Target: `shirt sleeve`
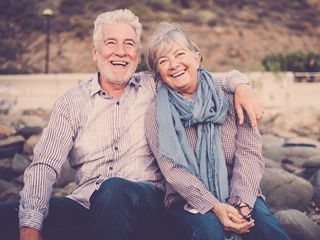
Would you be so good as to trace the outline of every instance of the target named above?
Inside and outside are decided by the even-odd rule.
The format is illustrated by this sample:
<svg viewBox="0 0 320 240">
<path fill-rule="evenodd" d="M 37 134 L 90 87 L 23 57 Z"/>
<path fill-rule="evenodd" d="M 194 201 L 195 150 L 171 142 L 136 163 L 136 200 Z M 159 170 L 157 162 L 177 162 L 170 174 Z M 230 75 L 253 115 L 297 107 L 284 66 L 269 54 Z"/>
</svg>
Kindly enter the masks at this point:
<svg viewBox="0 0 320 240">
<path fill-rule="evenodd" d="M 249 118 L 246 114 L 244 124 L 240 125 L 236 119 L 236 114 L 233 101 L 234 101 L 233 94 L 227 94 L 229 101 L 229 113 L 232 117 L 227 118 L 227 121 L 232 121 L 232 123 L 227 122 L 223 125 L 228 128 L 235 124 L 236 129 L 235 140 L 230 140 L 235 142 L 235 150 L 233 158 L 233 164 L 230 185 L 230 194 L 232 194 L 240 196 L 243 202 L 247 203 L 251 207 L 253 207 L 257 197 L 259 194 L 260 184 L 264 171 L 265 165 L 262 153 L 262 139 L 259 130 L 252 129 Z"/>
<path fill-rule="evenodd" d="M 235 89 L 237 85 L 242 84 L 247 84 L 253 87 L 252 82 L 247 78 L 248 77 L 237 70 L 232 70 L 225 75 L 221 77 L 214 77 L 222 88 L 224 90 L 230 93 L 235 93 Z"/>
<path fill-rule="evenodd" d="M 186 170 L 176 166 L 173 164 L 172 160 L 166 158 L 159 155 L 158 146 L 158 128 L 156 118 L 156 109 L 154 102 L 149 109 L 146 115 L 146 134 L 148 143 L 152 151 L 155 156 L 160 168 L 162 173 L 167 181 L 177 193 L 185 199 L 188 203 L 190 205 L 199 212 L 203 214 L 207 212 L 213 208 L 219 201 L 205 186 L 198 178 L 191 173 Z"/>
<path fill-rule="evenodd" d="M 48 125 L 44 130 L 42 135 L 34 150 L 34 158 L 32 162 L 26 170 L 24 174 L 24 187 L 21 192 L 21 197 L 19 209 L 19 227 L 32 227 L 41 230 L 43 221 L 49 211 L 49 201 L 52 191 L 52 187 L 60 172 L 61 166 L 65 161 L 72 146 L 74 133 L 71 126 L 68 104 L 65 102 L 63 97 L 60 97 L 53 108 Z"/>
</svg>

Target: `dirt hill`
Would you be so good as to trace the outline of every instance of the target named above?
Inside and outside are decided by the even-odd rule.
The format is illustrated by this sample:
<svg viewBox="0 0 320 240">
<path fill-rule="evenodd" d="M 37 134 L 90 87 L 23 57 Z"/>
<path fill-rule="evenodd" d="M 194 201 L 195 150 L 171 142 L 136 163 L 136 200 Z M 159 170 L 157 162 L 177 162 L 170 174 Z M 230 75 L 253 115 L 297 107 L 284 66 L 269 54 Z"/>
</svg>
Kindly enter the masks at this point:
<svg viewBox="0 0 320 240">
<path fill-rule="evenodd" d="M 227 0 L 210 1 L 206 0 L 196 1 L 168 0 L 169 4 L 162 4 L 167 1 L 156 0 L 148 1 L 135 0 L 121 6 L 113 1 L 102 10 L 106 11 L 121 7 L 129 8 L 138 15 L 144 27 L 142 42 L 143 46 L 153 32 L 157 23 L 161 21 L 174 21 L 180 23 L 191 35 L 199 45 L 204 58 L 204 66 L 211 71 L 227 71 L 234 68 L 244 71 L 255 71 L 264 70 L 260 60 L 272 53 L 288 53 L 300 50 L 320 53 L 319 39 L 320 35 L 320 2 L 316 0 L 262 0 L 258 1 L 252 0 L 235 1 Z M 76 26 L 67 32 L 61 30 L 59 34 L 55 29 L 63 23 L 58 15 L 51 20 L 53 32 L 51 36 L 49 73 L 72 72 L 94 72 L 96 68 L 91 56 L 91 37 L 92 23 L 101 9 L 94 12 L 85 12 L 81 15 L 74 15 L 69 17 L 68 22 L 73 22 L 74 26 L 85 25 L 89 29 L 86 33 L 78 32 Z M 45 40 L 44 32 L 29 36 L 34 40 L 27 46 L 26 54 L 22 54 L 18 62 L 27 66 L 33 72 L 44 72 Z M 184 7 L 184 3 L 189 4 Z"/>
</svg>

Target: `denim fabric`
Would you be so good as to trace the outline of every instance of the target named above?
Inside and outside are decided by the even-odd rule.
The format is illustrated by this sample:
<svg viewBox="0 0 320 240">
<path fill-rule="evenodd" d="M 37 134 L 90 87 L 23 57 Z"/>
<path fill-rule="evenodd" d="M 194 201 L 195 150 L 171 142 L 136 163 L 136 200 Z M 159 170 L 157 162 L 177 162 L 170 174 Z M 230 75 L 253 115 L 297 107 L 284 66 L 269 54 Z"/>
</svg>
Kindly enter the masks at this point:
<svg viewBox="0 0 320 240">
<path fill-rule="evenodd" d="M 169 210 L 167 224 L 168 222 L 168 235 L 170 236 L 170 240 L 214 240 L 237 239 L 235 235 L 225 231 L 217 216 L 212 212 L 210 211 L 202 215 L 201 213 L 194 214 L 184 210 L 185 201 L 181 201 L 172 205 Z M 254 208 L 253 217 L 255 220 L 255 226 L 249 230 L 251 232 L 241 235 L 242 239 L 247 240 L 255 239 L 264 240 L 290 240 L 290 239 L 281 224 L 269 211 L 265 202 L 259 198 L 256 201 Z"/>
<path fill-rule="evenodd" d="M 77 237 L 83 236 L 89 217 L 89 211 L 78 203 L 68 198 L 63 197 L 61 198 L 51 198 L 50 201 L 49 215 L 45 218 L 42 231 L 42 235 L 45 240 L 50 239 L 81 239 Z M 18 217 L 19 201 L 12 202 L 0 203 L 0 234 L 1 238 L 8 240 L 19 240 L 19 221 Z"/>
<path fill-rule="evenodd" d="M 111 178 L 102 183 L 101 187 L 91 196 L 91 210 L 87 209 L 75 201 L 65 197 L 50 199 L 50 207 L 49 213 L 43 224 L 42 235 L 44 240 L 79 240 L 83 239 L 94 240 L 102 240 L 106 239 L 111 240 L 154 240 L 159 238 L 163 232 L 163 221 L 165 211 L 163 205 L 164 192 L 158 189 L 149 183 L 137 182 L 133 182 L 119 178 Z M 19 202 L 9 202 L 5 203 L 0 203 L 0 239 L 9 240 L 19 240 L 19 225 L 18 214 Z"/>
<path fill-rule="evenodd" d="M 120 178 L 110 178 L 103 183 L 99 189 L 91 198 L 91 212 L 88 236 L 87 240 L 117 240 L 156 240 L 164 230 L 162 229 L 165 210 L 163 202 L 164 196 L 164 192 L 163 192 L 152 185 L 144 182 L 133 182 Z"/>
<path fill-rule="evenodd" d="M 255 225 L 250 231 L 250 232 L 242 235 L 245 240 L 254 240 L 258 239 L 265 240 L 290 240 L 290 238 L 283 227 L 279 220 L 271 214 L 266 204 L 261 198 L 257 198 L 257 199 L 254 206 L 254 211 L 252 216 L 255 221 Z"/>
</svg>

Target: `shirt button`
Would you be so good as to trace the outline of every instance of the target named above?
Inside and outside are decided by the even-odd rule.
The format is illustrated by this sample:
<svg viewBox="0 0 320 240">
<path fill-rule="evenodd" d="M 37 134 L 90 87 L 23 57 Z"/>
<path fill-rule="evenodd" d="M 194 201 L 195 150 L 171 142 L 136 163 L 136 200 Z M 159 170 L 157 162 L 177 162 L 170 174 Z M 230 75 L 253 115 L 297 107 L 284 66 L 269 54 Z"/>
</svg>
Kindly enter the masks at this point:
<svg viewBox="0 0 320 240">
<path fill-rule="evenodd" d="M 117 101 L 116 104 L 119 105 L 120 105 L 119 101 Z"/>
<path fill-rule="evenodd" d="M 113 170 L 113 169 L 112 165 L 110 168 L 109 166 L 109 170 Z"/>
<path fill-rule="evenodd" d="M 118 147 L 113 148 L 116 150 L 118 150 Z"/>
</svg>

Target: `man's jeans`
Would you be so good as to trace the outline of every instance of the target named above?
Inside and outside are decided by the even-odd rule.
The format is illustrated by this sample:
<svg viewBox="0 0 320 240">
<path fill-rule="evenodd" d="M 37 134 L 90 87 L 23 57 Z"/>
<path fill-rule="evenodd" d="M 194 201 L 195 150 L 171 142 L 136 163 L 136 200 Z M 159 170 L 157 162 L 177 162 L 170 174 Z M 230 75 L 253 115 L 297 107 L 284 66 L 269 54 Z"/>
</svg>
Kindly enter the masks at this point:
<svg viewBox="0 0 320 240">
<path fill-rule="evenodd" d="M 90 211 L 76 202 L 68 198 L 54 198 L 50 199 L 50 205 L 49 214 L 44 221 L 42 232 L 44 240 L 51 239 L 66 239 L 71 240 L 75 239 L 100 240 L 106 239 L 111 240 L 132 240 L 139 239 L 144 240 L 155 239 L 163 229 L 159 226 L 163 226 L 164 211 L 163 202 L 164 193 L 148 183 L 138 182 L 133 182 L 119 178 L 111 178 L 102 183 L 101 187 L 92 196 L 90 200 L 91 204 Z M 0 203 L 0 239 L 13 240 L 19 239 L 18 215 L 19 202 L 8 202 L 6 203 Z"/>
<path fill-rule="evenodd" d="M 204 214 L 194 214 L 184 210 L 185 201 L 181 201 L 172 205 L 169 210 L 168 223 L 168 235 L 170 240 L 183 240 L 187 239 L 194 240 L 215 240 L 236 239 L 232 233 L 225 231 L 217 216 L 212 212 L 208 212 Z M 255 221 L 255 226 L 251 228 L 249 233 L 241 235 L 242 239 L 249 240 L 288 240 L 290 239 L 281 224 L 269 211 L 265 202 L 259 198 L 256 201 L 254 208 L 253 217 Z"/>
</svg>

